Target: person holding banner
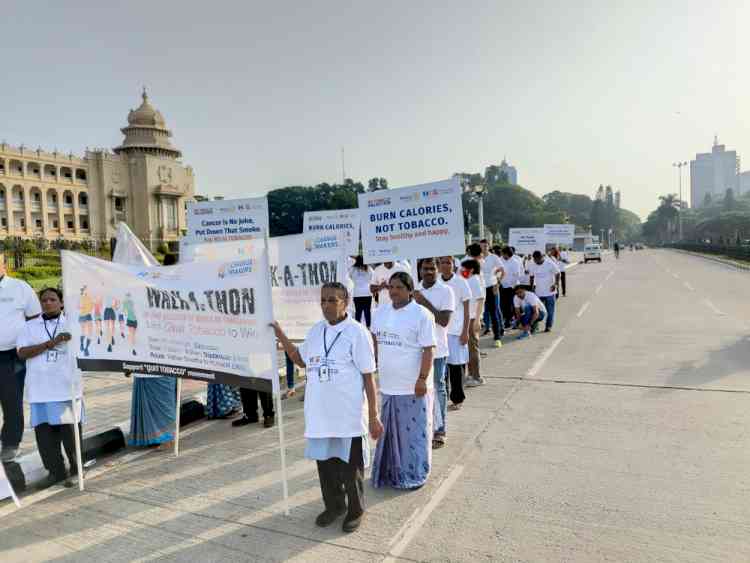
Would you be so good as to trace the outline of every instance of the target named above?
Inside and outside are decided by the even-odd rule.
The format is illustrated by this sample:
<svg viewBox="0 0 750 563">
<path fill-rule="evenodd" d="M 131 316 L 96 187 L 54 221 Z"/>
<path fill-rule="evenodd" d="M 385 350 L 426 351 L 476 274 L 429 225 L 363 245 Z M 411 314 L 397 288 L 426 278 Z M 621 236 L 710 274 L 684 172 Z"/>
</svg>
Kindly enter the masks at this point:
<svg viewBox="0 0 750 563">
<path fill-rule="evenodd" d="M 455 311 L 448 326 L 448 343 L 449 353 L 447 361 L 450 405 L 450 410 L 459 410 L 465 399 L 463 387 L 467 362 L 469 357 L 468 349 L 471 291 L 468 284 L 464 278 L 454 273 L 454 258 L 450 256 L 443 256 L 438 259 L 441 281 L 447 285 L 453 290 L 455 303 Z M 443 419 L 445 424 L 447 412 L 443 411 Z"/>
<path fill-rule="evenodd" d="M 396 272 L 389 280 L 389 303 L 378 308 L 374 316 L 372 329 L 376 344 L 384 433 L 377 445 L 372 472 L 372 483 L 375 488 L 387 486 L 399 489 L 412 489 L 421 487 L 426 482 L 431 470 L 433 427 L 433 359 L 436 342 L 434 316 L 414 300 L 414 284 L 410 275 L 404 272 Z"/>
<path fill-rule="evenodd" d="M 445 422 L 447 406 L 446 377 L 446 369 L 449 353 L 447 328 L 455 307 L 455 301 L 453 290 L 438 279 L 437 270 L 437 264 L 435 258 L 424 258 L 418 263 L 422 280 L 414 294 L 415 301 L 430 311 L 435 319 L 435 330 L 436 346 L 433 363 L 433 375 L 436 399 L 434 429 L 432 447 L 437 450 L 445 445 Z"/>
<path fill-rule="evenodd" d="M 17 342 L 18 357 L 26 361 L 27 371 L 26 382 L 27 398 L 31 406 L 31 423 L 34 428 L 40 457 L 49 474 L 39 485 L 39 489 L 47 488 L 62 481 L 65 487 L 71 487 L 61 450 L 61 445 L 66 452 L 72 475 L 77 473 L 75 439 L 74 431 L 80 432 L 82 427 L 74 428 L 73 395 L 76 374 L 73 361 L 69 358 L 71 334 L 68 329 L 65 315 L 62 311 L 62 292 L 53 288 L 46 288 L 40 293 L 43 315 L 27 322 Z"/>
<path fill-rule="evenodd" d="M 305 457 L 316 460 L 325 510 L 315 518 L 317 526 L 326 527 L 345 514 L 342 531 L 353 532 L 360 526 L 365 512 L 364 495 L 364 470 L 369 464 L 370 452 L 367 432 L 376 440 L 383 434 L 383 428 L 378 415 L 376 388 L 373 374 L 376 366 L 372 340 L 366 328 L 347 314 L 349 295 L 347 288 L 341 282 L 328 282 L 321 287 L 321 307 L 324 319 L 312 326 L 300 347 L 294 345 L 276 321 L 272 324 L 276 337 L 295 364 L 307 370 L 306 400 L 304 405 L 306 446 Z"/>
</svg>

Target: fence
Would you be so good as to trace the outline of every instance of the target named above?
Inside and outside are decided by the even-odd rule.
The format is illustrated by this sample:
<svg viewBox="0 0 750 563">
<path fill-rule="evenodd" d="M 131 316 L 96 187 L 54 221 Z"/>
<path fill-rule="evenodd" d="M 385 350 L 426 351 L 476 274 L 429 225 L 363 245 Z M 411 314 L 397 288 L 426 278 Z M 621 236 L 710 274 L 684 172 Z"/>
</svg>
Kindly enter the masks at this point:
<svg viewBox="0 0 750 563">
<path fill-rule="evenodd" d="M 697 243 L 674 243 L 665 246 L 672 248 L 707 254 L 717 255 L 750 262 L 750 246 L 742 245 L 725 245 Z"/>
</svg>

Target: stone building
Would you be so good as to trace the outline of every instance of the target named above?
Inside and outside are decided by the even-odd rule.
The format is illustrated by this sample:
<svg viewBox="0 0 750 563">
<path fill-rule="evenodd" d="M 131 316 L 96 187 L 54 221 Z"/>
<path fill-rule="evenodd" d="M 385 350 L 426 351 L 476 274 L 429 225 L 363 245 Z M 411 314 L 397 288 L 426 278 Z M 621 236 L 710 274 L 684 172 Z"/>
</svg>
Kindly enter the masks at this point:
<svg viewBox="0 0 750 563">
<path fill-rule="evenodd" d="M 105 241 L 115 236 L 117 223 L 124 220 L 144 243 L 154 248 L 162 242 L 176 242 L 185 228 L 185 204 L 194 197 L 194 178 L 192 168 L 180 162 L 181 152 L 170 143 L 171 134 L 161 113 L 152 106 L 144 89 L 141 106 L 129 112 L 127 126 L 121 129 L 124 136 L 122 144 L 111 151 L 103 149 L 87 150 L 83 158 L 71 155 L 0 144 L 0 237 L 43 238 L 49 241 L 61 239 L 76 241 L 90 240 Z"/>
</svg>

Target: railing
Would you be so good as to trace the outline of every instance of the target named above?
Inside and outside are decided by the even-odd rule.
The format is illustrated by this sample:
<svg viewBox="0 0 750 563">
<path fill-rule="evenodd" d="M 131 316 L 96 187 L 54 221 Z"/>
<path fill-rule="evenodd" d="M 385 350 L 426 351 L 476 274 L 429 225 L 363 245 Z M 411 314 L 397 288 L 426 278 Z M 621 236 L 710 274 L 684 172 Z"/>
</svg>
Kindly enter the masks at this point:
<svg viewBox="0 0 750 563">
<path fill-rule="evenodd" d="M 674 248 L 694 252 L 724 256 L 740 260 L 750 261 L 750 245 L 724 244 L 688 243 L 683 242 L 664 245 L 669 248 Z"/>
</svg>

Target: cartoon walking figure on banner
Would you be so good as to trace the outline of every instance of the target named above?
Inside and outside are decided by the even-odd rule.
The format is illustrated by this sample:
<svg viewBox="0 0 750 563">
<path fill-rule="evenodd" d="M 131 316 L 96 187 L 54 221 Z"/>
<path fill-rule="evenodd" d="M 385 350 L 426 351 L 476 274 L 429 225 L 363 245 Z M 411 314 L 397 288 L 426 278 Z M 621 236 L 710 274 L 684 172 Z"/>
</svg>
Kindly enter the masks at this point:
<svg viewBox="0 0 750 563">
<path fill-rule="evenodd" d="M 87 286 L 83 286 L 80 291 L 79 316 L 79 321 L 81 328 L 80 347 L 80 351 L 85 356 L 90 356 L 89 347 L 91 343 L 91 338 L 93 315 L 93 301 L 89 293 Z"/>
<path fill-rule="evenodd" d="M 138 324 L 135 307 L 131 294 L 129 292 L 125 294 L 125 298 L 122 304 L 122 314 L 125 318 L 125 322 L 128 329 L 128 342 L 132 350 L 132 355 L 136 357 L 136 333 Z"/>
</svg>

